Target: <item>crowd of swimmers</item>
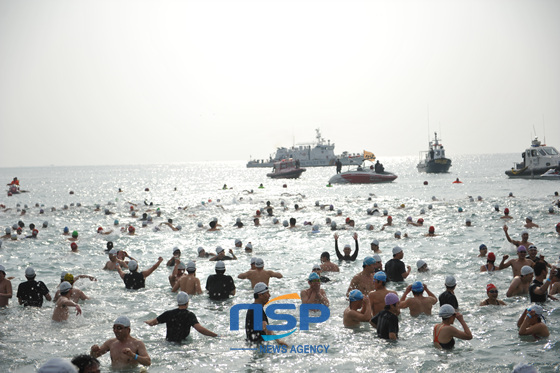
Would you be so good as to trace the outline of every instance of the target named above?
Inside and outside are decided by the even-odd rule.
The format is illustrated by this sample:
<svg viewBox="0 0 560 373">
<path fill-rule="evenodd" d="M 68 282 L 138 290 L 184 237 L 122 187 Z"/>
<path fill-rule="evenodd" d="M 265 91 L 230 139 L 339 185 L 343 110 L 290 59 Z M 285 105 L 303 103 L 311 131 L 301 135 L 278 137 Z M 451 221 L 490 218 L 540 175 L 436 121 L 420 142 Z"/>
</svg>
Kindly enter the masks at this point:
<svg viewBox="0 0 560 373">
<path fill-rule="evenodd" d="M 362 270 L 350 279 L 346 295 L 348 306 L 343 312 L 343 325 L 348 328 L 360 327 L 361 323 L 369 323 L 381 339 L 399 340 L 399 314 L 407 308 L 410 316 L 431 315 L 433 307 L 439 302 L 438 316 L 442 320 L 433 327 L 433 344 L 440 349 L 453 349 L 456 339 L 470 340 L 473 336 L 461 313 L 455 292 L 457 282 L 454 276 L 448 275 L 442 285 L 443 292 L 437 297 L 424 282 L 416 281 L 406 287 L 400 298 L 397 292 L 387 288 L 387 284 L 403 282 L 413 274 L 430 271 L 425 260 L 417 260 L 414 270 L 403 262 L 404 250 L 399 246 L 392 247 L 392 258 L 383 265 L 378 241 L 374 239 L 362 263 Z M 517 258 L 511 259 L 506 254 L 496 266 L 496 256 L 482 243 L 479 248 L 479 257 L 486 258 L 487 264 L 480 268 L 480 272 L 493 272 L 511 267 L 513 277 L 505 297 L 529 295 L 530 304 L 524 310 L 517 323 L 519 335 L 531 335 L 537 338 L 549 337 L 543 305 L 560 292 L 560 271 L 539 255 L 536 245 L 529 241 L 529 232 L 523 230 L 520 241 L 510 238 L 508 226 L 503 225 L 505 239 L 517 247 Z M 200 280 L 196 275 L 196 260 L 182 261 L 180 248 L 173 248 L 172 256 L 166 263 L 172 272 L 168 277 L 171 291 L 176 293 L 177 308 L 165 312 L 153 319 L 144 321 L 147 325 L 167 324 L 167 341 L 180 342 L 189 336 L 191 327 L 207 337 L 219 336 L 202 326 L 194 313 L 188 310 L 189 301 L 194 296 L 204 293 Z M 16 296 L 19 304 L 25 307 L 41 307 L 44 299 L 55 302 L 52 319 L 57 322 L 68 320 L 71 308 L 79 315 L 83 313 L 80 304 L 90 298 L 73 285 L 84 277 L 92 281 L 97 281 L 95 277 L 62 272 L 54 298 L 43 281 L 38 281 L 35 269 L 29 266 L 24 272 L 26 280 L 18 285 Z M 89 356 L 80 356 L 73 360 L 71 366 L 82 371 L 99 371 L 98 357 L 109 352 L 113 368 L 118 369 L 151 364 L 150 356 L 143 342 L 131 336 L 131 320 L 125 316 L 119 316 L 114 320 L 113 330 L 115 337 L 91 348 Z M 253 247 L 250 242 L 243 246 L 241 240 L 235 239 L 234 248 L 227 251 L 220 246 L 211 254 L 201 247 L 197 249 L 197 260 L 206 259 L 215 262 L 215 273 L 206 278 L 205 289 L 210 299 L 218 301 L 227 299 L 237 293 L 233 276 L 226 275 L 226 261 L 237 260 L 236 250 L 252 253 Z M 154 264 L 141 271 L 138 261 L 124 251 L 115 250 L 113 243 L 109 241 L 106 248 L 108 259 L 103 269 L 117 272 L 127 289 L 140 289 L 146 287 L 146 279 L 165 261 L 161 255 Z M 320 255 L 320 264 L 314 264 L 307 278 L 308 287 L 299 291 L 302 303 L 330 305 L 327 294 L 321 285 L 329 282 L 328 272 L 339 272 L 339 266 L 330 260 L 329 250 Z M 265 305 L 271 297 L 269 283 L 271 278 L 283 279 L 282 273 L 264 269 L 265 264 L 263 258 L 253 257 L 248 271 L 237 274 L 237 279 L 250 281 L 255 303 Z M 149 212 L 161 218 L 161 211 L 146 203 L 146 212 L 137 218 L 138 204 L 129 203 L 131 217 L 139 219 L 141 226 L 151 225 L 155 231 L 166 225 L 173 231 L 182 230 L 180 225 L 175 226 L 171 220 L 156 225 Z M 3 240 L 34 239 L 40 234 L 34 224 L 27 225 L 20 219 L 0 237 L 0 248 Z M 253 309 L 246 314 L 246 338 L 251 343 L 264 343 L 263 335 L 274 334 L 267 328 L 268 318 L 263 310 L 263 328 L 253 326 Z M 340 235 L 337 231 L 334 235 L 334 251 L 339 262 L 356 261 L 360 250 L 357 232 L 353 234 L 354 250 L 350 244 L 344 244 L 341 252 L 339 246 Z M 12 277 L 7 277 L 6 268 L 0 263 L 0 307 L 7 307 L 12 296 Z M 480 301 L 480 306 L 506 306 L 505 302 L 498 298 L 498 288 L 492 283 L 485 285 L 487 298 Z M 328 217 L 325 225 L 332 231 L 353 230 L 355 222 L 348 217 L 342 227 Z M 294 217 L 282 224 L 287 230 L 302 227 L 316 233 L 320 225 L 306 222 L 300 227 Z M 62 232 L 70 243 L 71 251 L 78 251 L 78 231 L 63 227 Z M 258 226 L 262 215 L 274 217 L 274 206 L 269 202 L 255 214 L 253 223 Z M 387 217 L 380 230 L 395 224 L 385 209 L 382 213 L 375 204 L 373 209 L 368 209 L 367 214 Z M 135 236 L 134 224 L 119 225 L 116 219 L 114 231 Z M 214 218 L 206 227 L 198 222 L 197 227 L 211 232 L 223 228 Z M 44 365 L 63 366 L 70 362 L 62 359 L 53 359 Z M 410 216 L 403 224 L 422 227 L 424 221 L 421 217 L 415 223 Z M 526 217 L 524 228 L 529 229 L 538 227 L 531 217 Z M 315 208 L 334 212 L 334 207 L 316 203 Z M 16 210 L 20 217 L 26 214 L 27 204 L 22 208 L 18 203 Z M 500 218 L 508 222 L 511 218 L 507 207 Z M 114 232 L 99 227 L 96 233 L 104 235 Z M 425 236 L 437 236 L 432 225 Z M 279 210 L 290 211 L 282 200 Z M 233 227 L 242 228 L 243 224 L 238 218 Z M 397 240 L 403 238 L 399 230 L 393 235 Z M 36 204 L 39 214 L 44 214 L 43 206 Z M 4 214 L 13 210 L 1 204 Z M 270 223 L 276 225 L 280 223 L 275 216 Z M 115 213 L 106 208 L 103 213 L 110 215 Z M 555 229 L 560 238 L 560 222 Z M 278 344 L 287 345 L 282 339 L 277 339 Z M 296 211 L 306 208 L 294 205 Z M 93 370 L 82 370 L 85 364 Z M 462 328 L 453 326 L 456 320 Z M 369 223 L 365 229 L 374 230 Z M 343 216 L 339 209 L 335 216 Z M 42 228 L 49 227 L 46 220 Z M 471 225 L 468 218 L 465 226 Z"/>
</svg>

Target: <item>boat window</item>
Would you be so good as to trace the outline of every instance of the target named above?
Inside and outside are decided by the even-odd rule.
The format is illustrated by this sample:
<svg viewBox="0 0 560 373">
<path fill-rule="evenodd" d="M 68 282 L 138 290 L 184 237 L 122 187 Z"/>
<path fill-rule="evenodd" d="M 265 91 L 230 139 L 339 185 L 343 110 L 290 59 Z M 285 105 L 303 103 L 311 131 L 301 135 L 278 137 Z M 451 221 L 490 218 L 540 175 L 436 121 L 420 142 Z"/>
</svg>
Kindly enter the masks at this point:
<svg viewBox="0 0 560 373">
<path fill-rule="evenodd" d="M 537 152 L 534 148 L 532 151 L 531 149 L 531 156 L 536 157 L 537 156 Z"/>
<path fill-rule="evenodd" d="M 544 150 L 547 154 L 552 155 L 558 155 L 558 153 L 556 149 L 551 147 L 547 147 L 545 148 L 544 149 Z"/>
<path fill-rule="evenodd" d="M 546 153 L 543 149 L 539 149 L 539 154 L 542 156 L 546 156 Z"/>
<path fill-rule="evenodd" d="M 435 153 L 436 156 L 439 156 L 440 155 L 440 151 L 438 149 Z"/>
</svg>

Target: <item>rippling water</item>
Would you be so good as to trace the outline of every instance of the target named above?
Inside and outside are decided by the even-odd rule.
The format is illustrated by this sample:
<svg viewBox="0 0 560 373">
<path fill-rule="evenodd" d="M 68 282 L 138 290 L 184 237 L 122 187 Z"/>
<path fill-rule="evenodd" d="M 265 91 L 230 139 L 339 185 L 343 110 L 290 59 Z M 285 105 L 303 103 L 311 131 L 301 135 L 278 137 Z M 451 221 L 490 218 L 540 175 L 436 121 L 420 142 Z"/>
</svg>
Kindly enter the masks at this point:
<svg viewBox="0 0 560 373">
<path fill-rule="evenodd" d="M 553 228 L 560 219 L 557 208 L 554 215 L 547 214 L 559 182 L 549 181 L 508 180 L 503 173 L 519 156 L 510 154 L 455 157 L 450 175 L 418 174 L 414 157 L 381 159 L 386 169 L 400 176 L 393 184 L 325 187 L 335 168 L 311 168 L 298 180 L 283 181 L 266 179 L 267 169 L 246 169 L 242 162 L 110 167 L 67 167 L 0 169 L 0 181 L 7 182 L 17 175 L 28 194 L 0 198 L 0 202 L 14 209 L 0 214 L 1 229 L 22 219 L 26 224 L 49 221 L 48 229 L 40 229 L 39 240 L 5 241 L 0 251 L 0 260 L 13 280 L 14 295 L 8 308 L 0 311 L 0 371 L 31 372 L 52 356 L 69 357 L 88 352 L 90 347 L 112 337 L 112 323 L 119 314 L 128 315 L 132 321 L 132 335 L 144 341 L 152 358 L 151 372 L 196 370 L 205 371 L 396 371 L 509 371 L 519 362 L 534 363 L 542 371 L 558 371 L 559 331 L 557 301 L 546 304 L 551 338 L 538 341 L 517 337 L 516 320 L 528 303 L 527 297 L 506 298 L 507 307 L 478 307 L 478 303 L 485 298 L 485 287 L 490 281 L 498 286 L 502 299 L 512 278 L 510 269 L 492 274 L 480 274 L 479 267 L 486 262 L 477 257 L 479 244 L 484 243 L 499 257 L 516 252 L 503 235 L 502 222 L 492 206 L 511 209 L 510 233 L 515 240 L 523 229 L 524 217 L 530 214 L 541 228 L 531 230 L 530 238 L 549 261 L 555 262 L 560 254 L 558 237 Z M 198 245 L 213 251 L 217 245 L 233 249 L 235 238 L 253 242 L 254 255 L 265 259 L 265 268 L 281 272 L 285 278 L 270 280 L 272 297 L 307 288 L 306 278 L 322 251 L 329 250 L 334 257 L 333 233 L 323 223 L 328 215 L 341 226 L 347 216 L 355 220 L 361 251 L 355 263 L 341 263 L 341 273 L 328 275 L 332 281 L 323 285 L 332 305 L 329 321 L 293 334 L 285 340 L 290 344 L 329 344 L 328 354 L 262 354 L 251 351 L 230 351 L 231 347 L 246 347 L 243 330 L 229 332 L 229 310 L 233 304 L 253 302 L 249 281 L 237 280 L 238 273 L 248 270 L 250 255 L 239 253 L 239 261 L 226 262 L 227 272 L 235 278 L 238 294 L 227 302 L 212 302 L 204 295 L 194 297 L 188 305 L 205 327 L 221 335 L 218 339 L 207 338 L 193 330 L 188 340 L 180 345 L 165 342 L 165 325 L 150 327 L 142 323 L 177 305 L 167 279 L 170 272 L 164 264 L 147 279 L 145 290 L 127 291 L 117 273 L 102 271 L 107 258 L 103 251 L 108 239 L 140 261 L 140 270 L 150 267 L 160 255 L 169 260 L 174 246 L 181 247 L 183 259 L 195 258 Z M 345 293 L 352 276 L 361 270 L 361 259 L 370 254 L 369 241 L 379 239 L 384 263 L 391 258 L 391 248 L 397 244 L 405 249 L 404 262 L 414 267 L 406 283 L 388 286 L 400 293 L 416 279 L 424 281 L 437 296 L 444 290 L 444 276 L 454 274 L 458 283 L 456 292 L 461 310 L 474 336 L 472 341 L 457 341 L 455 350 L 446 353 L 432 347 L 432 328 L 439 320 L 435 315 L 411 318 L 405 309 L 400 317 L 399 341 L 393 344 L 379 339 L 367 324 L 354 331 L 342 327 L 342 314 L 347 305 Z M 26 266 L 34 266 L 38 280 L 44 281 L 54 295 L 61 271 L 95 276 L 99 281 L 79 280 L 77 286 L 93 299 L 82 303 L 83 315 L 62 323 L 51 322 L 53 302 L 47 302 L 42 309 L 25 309 L 17 305 L 16 292 Z M 128 213 L 128 201 L 139 204 L 139 211 L 143 213 L 145 200 L 162 209 L 163 216 L 184 227 L 180 232 L 144 230 Z M 300 224 L 309 220 L 322 226 L 319 234 L 311 234 L 309 227 L 289 231 L 263 217 L 261 228 L 251 226 L 252 215 L 269 200 L 278 208 L 283 199 L 290 211 L 274 210 L 280 221 L 295 217 Z M 116 217 L 122 223 L 135 222 L 138 236 L 96 235 L 97 226 L 109 228 Z M 365 211 L 375 203 L 394 217 L 395 227 L 380 232 L 384 218 L 367 216 Z M 64 226 L 80 231 L 79 254 L 69 254 L 69 243 L 61 233 Z M 197 261 L 197 274 L 204 286 L 207 276 L 214 273 L 213 262 Z M 197 228 L 198 221 L 206 224 L 216 216 L 224 229 L 212 234 Z M 405 227 L 407 215 L 418 220 L 421 208 L 426 208 L 425 227 Z M 343 210 L 343 218 L 314 207 L 316 200 Z M 423 258 L 432 270 L 427 274 L 417 274 L 414 263 Z M 96 202 L 116 213 L 110 217 L 93 210 Z M 339 231 L 341 244 L 351 243 L 352 231 Z M 20 217 L 15 208 L 17 203 L 29 205 L 27 216 Z M 423 236 L 430 224 L 440 236 L 430 239 Z M 397 229 L 410 236 L 397 242 L 392 235 Z M 108 354 L 101 358 L 104 371 L 111 370 Z M 240 230 L 232 226 L 238 216 L 247 225 Z M 41 216 L 34 203 L 45 204 L 46 214 Z M 468 196 L 483 196 L 483 202 L 469 202 Z M 82 206 L 63 210 L 61 206 L 80 202 Z M 471 229 L 464 226 L 467 217 L 474 221 Z M 375 225 L 375 231 L 365 231 L 367 222 Z M 458 176 L 465 184 L 450 183 Z M 306 207 L 295 213 L 293 204 Z M 221 190 L 223 183 L 234 189 Z M 511 191 L 517 198 L 507 198 Z M 254 195 L 242 192 L 253 189 Z"/>
</svg>

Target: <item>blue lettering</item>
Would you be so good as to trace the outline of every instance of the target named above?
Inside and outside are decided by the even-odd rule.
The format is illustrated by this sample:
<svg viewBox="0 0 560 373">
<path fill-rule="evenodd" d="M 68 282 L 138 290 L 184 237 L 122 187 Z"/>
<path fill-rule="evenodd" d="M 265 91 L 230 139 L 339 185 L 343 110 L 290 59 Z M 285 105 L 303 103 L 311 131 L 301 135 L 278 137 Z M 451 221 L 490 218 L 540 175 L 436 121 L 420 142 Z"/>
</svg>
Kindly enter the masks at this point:
<svg viewBox="0 0 560 373">
<path fill-rule="evenodd" d="M 285 345 L 280 346 L 282 347 L 282 353 L 285 353 L 283 354 L 287 353 L 287 346 Z"/>
<path fill-rule="evenodd" d="M 233 306 L 230 310 L 230 330 L 233 331 L 239 330 L 239 311 L 243 309 L 248 309 L 246 310 L 253 309 L 253 322 L 254 330 L 258 331 L 262 330 L 263 319 L 262 314 L 262 305 L 254 303 L 252 304 L 238 304 Z"/>
<path fill-rule="evenodd" d="M 260 344 L 259 347 L 259 352 L 262 353 L 266 353 L 267 351 L 267 345 Z"/>
<path fill-rule="evenodd" d="M 309 345 L 309 353 L 317 353 L 318 346 L 314 345 Z"/>
<path fill-rule="evenodd" d="M 330 345 L 325 345 L 323 346 L 325 349 L 325 353 L 328 353 L 328 348 L 329 350 Z"/>
<path fill-rule="evenodd" d="M 330 310 L 327 306 L 320 304 L 301 304 L 300 309 L 300 330 L 309 330 L 309 323 L 321 323 L 327 320 L 330 316 Z M 320 310 L 320 316 L 313 317 L 309 316 L 310 310 Z"/>
<path fill-rule="evenodd" d="M 287 314 L 276 314 L 275 311 L 278 310 L 295 310 L 296 306 L 293 304 L 274 304 L 268 306 L 266 312 L 267 316 L 272 319 L 277 320 L 282 320 L 286 321 L 286 324 L 278 325 L 268 325 L 266 329 L 273 331 L 284 331 L 292 329 L 297 326 L 297 320 L 294 316 Z"/>
<path fill-rule="evenodd" d="M 290 353 L 298 352 L 296 350 L 296 346 L 294 345 L 292 345 L 290 351 Z"/>
</svg>

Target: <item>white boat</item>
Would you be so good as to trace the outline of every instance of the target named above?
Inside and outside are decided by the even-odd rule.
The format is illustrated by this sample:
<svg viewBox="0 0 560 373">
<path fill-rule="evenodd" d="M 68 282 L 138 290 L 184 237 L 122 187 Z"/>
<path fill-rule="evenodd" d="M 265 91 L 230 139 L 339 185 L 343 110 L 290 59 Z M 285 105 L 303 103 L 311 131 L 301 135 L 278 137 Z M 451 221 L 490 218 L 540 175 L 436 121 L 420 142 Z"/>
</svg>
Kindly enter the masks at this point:
<svg viewBox="0 0 560 373">
<path fill-rule="evenodd" d="M 397 177 L 397 175 L 385 171 L 383 165 L 377 161 L 376 165 L 365 166 L 365 160 L 363 165 L 359 165 L 354 169 L 349 169 L 345 172 L 338 173 L 331 177 L 328 184 L 360 184 L 383 183 L 394 181 Z M 364 159 L 365 159 L 371 162 L 375 161 L 375 157 L 373 153 L 364 151 Z"/>
<path fill-rule="evenodd" d="M 316 129 L 316 143 L 310 144 L 302 144 L 288 148 L 282 147 L 278 148 L 273 158 L 272 154 L 268 160 L 251 160 L 247 163 L 247 167 L 273 167 L 274 163 L 286 159 L 292 159 L 299 162 L 301 167 L 317 167 L 334 166 L 338 158 L 343 165 L 360 165 L 364 160 L 362 154 L 350 154 L 346 151 L 339 155 L 335 155 L 334 150 L 335 144 L 330 142 L 330 140 L 325 141 L 322 137 L 319 129 Z"/>
<path fill-rule="evenodd" d="M 531 147 L 527 148 L 521 155 L 524 160 L 520 163 L 515 163 L 513 168 L 504 172 L 511 178 L 544 179 L 540 176 L 552 169 L 560 170 L 560 155 L 555 147 L 543 145 L 536 136 L 531 144 Z"/>
<path fill-rule="evenodd" d="M 302 173 L 307 169 L 299 167 L 298 162 L 291 159 L 286 159 L 281 161 L 274 163 L 273 171 L 267 174 L 268 177 L 273 178 L 278 178 L 295 179 L 299 178 Z"/>
<path fill-rule="evenodd" d="M 560 180 L 560 171 L 556 169 L 549 169 L 549 170 L 540 176 L 540 178 L 548 180 Z"/>
</svg>

